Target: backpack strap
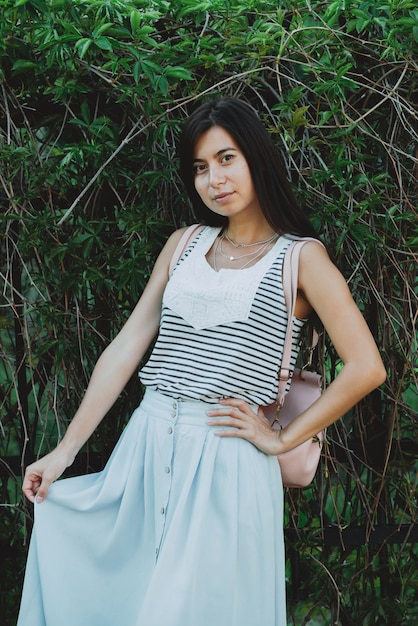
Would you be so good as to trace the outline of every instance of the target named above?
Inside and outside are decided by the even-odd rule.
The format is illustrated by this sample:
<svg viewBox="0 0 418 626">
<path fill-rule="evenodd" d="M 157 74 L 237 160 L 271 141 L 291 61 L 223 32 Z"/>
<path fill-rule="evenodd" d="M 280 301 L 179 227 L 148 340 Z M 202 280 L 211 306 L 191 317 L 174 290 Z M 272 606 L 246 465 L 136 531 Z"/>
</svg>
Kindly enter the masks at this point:
<svg viewBox="0 0 418 626">
<path fill-rule="evenodd" d="M 169 267 L 169 278 L 170 278 L 176 265 L 183 253 L 191 242 L 205 227 L 205 226 L 198 224 L 193 224 L 186 229 L 182 235 L 172 256 Z"/>
<path fill-rule="evenodd" d="M 281 365 L 279 372 L 279 385 L 277 399 L 278 406 L 282 406 L 285 398 L 287 383 L 290 377 L 290 363 L 292 347 L 293 331 L 293 320 L 297 297 L 299 262 L 300 251 L 305 244 L 310 241 L 314 241 L 323 246 L 322 242 L 313 238 L 304 238 L 295 241 L 289 246 L 285 254 L 283 265 L 283 286 L 286 308 L 287 308 L 288 320 Z M 310 348 L 313 351 L 318 341 L 318 334 L 315 330 L 312 336 Z"/>
</svg>

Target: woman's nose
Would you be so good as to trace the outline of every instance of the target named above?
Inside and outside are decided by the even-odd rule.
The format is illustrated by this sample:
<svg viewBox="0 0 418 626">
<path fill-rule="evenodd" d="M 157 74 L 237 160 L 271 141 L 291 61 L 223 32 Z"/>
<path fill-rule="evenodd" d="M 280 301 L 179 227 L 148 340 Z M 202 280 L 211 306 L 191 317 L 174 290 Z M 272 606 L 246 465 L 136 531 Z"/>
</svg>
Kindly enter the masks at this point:
<svg viewBox="0 0 418 626">
<path fill-rule="evenodd" d="M 210 184 L 212 187 L 216 187 L 224 182 L 225 182 L 225 174 L 221 166 L 215 165 L 209 168 L 209 180 Z"/>
</svg>

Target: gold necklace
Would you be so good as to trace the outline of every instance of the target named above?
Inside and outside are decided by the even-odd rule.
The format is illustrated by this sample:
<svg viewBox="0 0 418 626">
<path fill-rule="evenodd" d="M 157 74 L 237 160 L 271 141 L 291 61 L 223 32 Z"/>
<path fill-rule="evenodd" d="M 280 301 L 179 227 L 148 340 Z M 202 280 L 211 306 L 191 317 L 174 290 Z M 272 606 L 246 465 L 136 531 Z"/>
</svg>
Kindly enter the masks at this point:
<svg viewBox="0 0 418 626">
<path fill-rule="evenodd" d="M 260 250 L 264 250 L 269 244 L 272 240 L 272 238 L 264 242 L 260 242 L 257 244 L 245 244 L 241 247 L 248 247 L 254 245 L 258 245 L 259 247 L 258 249 L 248 253 L 243 254 L 239 256 L 228 255 L 224 253 L 223 248 L 223 242 L 225 238 L 227 238 L 225 234 L 221 234 L 223 235 L 219 238 L 219 251 L 222 257 L 230 261 L 238 261 L 242 259 L 254 256 L 258 254 Z"/>
<path fill-rule="evenodd" d="M 251 253 L 243 255 L 239 257 L 231 257 L 224 254 L 222 250 L 222 241 L 225 236 L 224 232 L 220 237 L 217 238 L 213 254 L 213 267 L 215 271 L 218 271 L 217 262 L 216 260 L 218 251 L 219 250 L 222 256 L 226 259 L 230 261 L 239 260 L 243 258 L 251 257 L 248 261 L 238 268 L 236 269 L 243 269 L 262 256 L 273 240 L 274 238 L 278 238 L 279 236 L 277 233 L 272 237 L 264 242 L 261 242 L 262 244 L 259 249 Z"/>
<path fill-rule="evenodd" d="M 236 248 L 244 247 L 251 247 L 268 243 L 274 239 L 278 236 L 275 232 L 269 239 L 262 241 L 252 243 L 248 244 L 244 243 L 236 243 L 232 240 L 231 240 L 226 231 L 225 231 L 222 236 L 227 239 L 228 242 Z"/>
</svg>

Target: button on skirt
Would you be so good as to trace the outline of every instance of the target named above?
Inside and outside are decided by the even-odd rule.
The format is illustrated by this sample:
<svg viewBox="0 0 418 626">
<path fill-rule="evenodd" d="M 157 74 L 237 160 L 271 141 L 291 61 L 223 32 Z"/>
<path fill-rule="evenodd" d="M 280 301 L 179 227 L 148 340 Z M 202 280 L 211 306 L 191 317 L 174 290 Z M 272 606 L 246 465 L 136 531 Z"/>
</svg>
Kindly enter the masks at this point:
<svg viewBox="0 0 418 626">
<path fill-rule="evenodd" d="M 45 502 L 35 506 L 35 524 L 31 540 L 18 626 L 286 626 L 283 529 L 283 491 L 277 458 L 264 454 L 247 441 L 236 438 L 221 439 L 215 435 L 216 427 L 208 426 L 206 411 L 215 406 L 200 402 L 175 400 L 148 388 L 140 405 L 131 418 L 103 471 L 95 474 L 60 480 L 52 485 Z"/>
</svg>

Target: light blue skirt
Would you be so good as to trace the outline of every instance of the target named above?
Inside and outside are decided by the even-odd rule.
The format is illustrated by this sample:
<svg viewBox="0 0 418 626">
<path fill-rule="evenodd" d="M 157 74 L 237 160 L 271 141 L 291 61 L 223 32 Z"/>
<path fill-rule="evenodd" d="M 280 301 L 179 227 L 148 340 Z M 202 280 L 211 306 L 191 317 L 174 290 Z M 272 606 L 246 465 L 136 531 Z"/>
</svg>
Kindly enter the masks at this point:
<svg viewBox="0 0 418 626">
<path fill-rule="evenodd" d="M 267 456 L 245 440 L 218 438 L 207 424 L 209 405 L 200 402 L 178 401 L 148 389 L 141 404 L 133 414 L 104 470 L 99 473 L 61 480 L 51 486 L 47 499 L 35 507 L 35 524 L 31 540 L 18 626 L 286 626 L 284 552 L 282 524 L 283 492 L 279 467 L 275 457 Z"/>
</svg>

